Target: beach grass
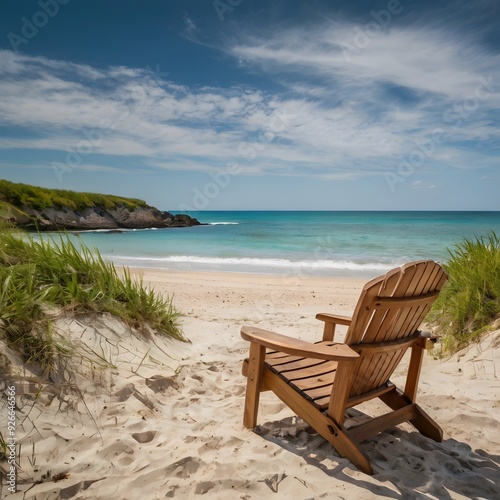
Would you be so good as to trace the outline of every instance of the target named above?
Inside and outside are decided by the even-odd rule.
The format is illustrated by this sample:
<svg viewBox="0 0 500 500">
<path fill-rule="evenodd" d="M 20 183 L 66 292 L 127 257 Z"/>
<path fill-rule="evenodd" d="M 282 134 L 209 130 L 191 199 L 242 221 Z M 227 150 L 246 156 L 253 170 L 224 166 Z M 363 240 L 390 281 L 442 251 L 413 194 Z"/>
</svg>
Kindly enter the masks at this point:
<svg viewBox="0 0 500 500">
<path fill-rule="evenodd" d="M 112 263 L 105 260 L 97 250 L 91 250 L 83 244 L 75 245 L 67 234 L 36 239 L 32 235 L 10 231 L 1 231 L 0 238 L 0 333 L 4 335 L 9 345 L 22 354 L 25 361 L 35 361 L 48 368 L 55 354 L 65 352 L 65 344 L 51 333 L 53 310 L 74 314 L 99 313 L 111 313 L 139 331 L 149 335 L 151 329 L 160 334 L 167 335 L 179 340 L 186 340 L 178 324 L 179 313 L 174 308 L 171 297 L 163 297 L 146 288 L 141 279 L 132 279 L 129 271 L 125 269 L 122 277 Z"/>
<path fill-rule="evenodd" d="M 448 275 L 448 281 L 434 305 L 429 316 L 430 320 L 436 324 L 442 337 L 442 346 L 443 352 L 454 352 L 477 339 L 481 334 L 490 329 L 490 325 L 500 316 L 500 238 L 495 232 L 491 232 L 485 237 L 480 237 L 473 239 L 465 239 L 451 249 L 447 249 L 449 257 L 444 266 Z"/>
</svg>

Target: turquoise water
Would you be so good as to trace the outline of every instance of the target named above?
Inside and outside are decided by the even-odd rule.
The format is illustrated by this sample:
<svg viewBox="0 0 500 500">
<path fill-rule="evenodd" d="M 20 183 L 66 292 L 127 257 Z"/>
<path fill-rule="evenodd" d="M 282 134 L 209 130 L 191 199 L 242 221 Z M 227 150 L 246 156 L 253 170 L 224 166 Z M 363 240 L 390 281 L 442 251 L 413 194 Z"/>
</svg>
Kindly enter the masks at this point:
<svg viewBox="0 0 500 500">
<path fill-rule="evenodd" d="M 500 234 L 500 212 L 364 212 L 222 211 L 210 212 L 190 212 L 190 215 L 209 225 L 189 228 L 111 232 L 82 232 L 77 236 L 90 247 L 97 247 L 102 254 L 118 264 L 133 267 L 154 267 L 170 269 L 231 271 L 299 275 L 352 276 L 372 277 L 410 260 L 430 258 L 443 262 L 447 256 L 446 249 L 466 237 L 485 236 L 491 229 Z"/>
</svg>

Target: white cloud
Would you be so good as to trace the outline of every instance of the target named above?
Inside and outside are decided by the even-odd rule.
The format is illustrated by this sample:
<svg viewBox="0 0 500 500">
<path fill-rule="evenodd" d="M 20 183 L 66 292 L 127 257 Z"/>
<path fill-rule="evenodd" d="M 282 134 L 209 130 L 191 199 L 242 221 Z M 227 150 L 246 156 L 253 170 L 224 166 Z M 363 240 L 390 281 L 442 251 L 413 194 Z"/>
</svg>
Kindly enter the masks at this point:
<svg viewBox="0 0 500 500">
<path fill-rule="evenodd" d="M 183 18 L 184 24 L 185 24 L 185 28 L 189 34 L 190 34 L 198 29 L 195 23 L 192 18 L 185 14 Z"/>
<path fill-rule="evenodd" d="M 0 125 L 13 127 L 24 132 L 0 139 L 0 150 L 25 149 L 52 151 L 60 159 L 61 153 L 92 145 L 84 164 L 104 166 L 106 158 L 133 156 L 146 167 L 154 169 L 180 169 L 204 171 L 223 168 L 229 162 L 237 162 L 245 174 L 311 175 L 326 179 L 351 179 L 391 172 L 404 160 L 421 150 L 421 144 L 431 144 L 419 170 L 424 171 L 443 168 L 493 168 L 499 153 L 490 146 L 498 142 L 500 134 L 496 126 L 500 104 L 500 57 L 484 51 L 470 34 L 468 38 L 431 27 L 391 28 L 371 39 L 369 44 L 346 58 L 345 45 L 353 43 L 354 25 L 339 22 L 311 28 L 277 30 L 246 38 L 240 33 L 236 43 L 225 45 L 231 56 L 275 79 L 286 88 L 280 93 L 237 86 L 229 88 L 191 87 L 160 79 L 151 70 L 119 66 L 102 69 L 0 50 L 0 96 Z M 186 29 L 196 30 L 196 24 L 186 15 Z M 440 129 L 441 139 L 435 140 L 435 130 Z"/>
<path fill-rule="evenodd" d="M 424 181 L 420 180 L 417 180 L 413 182 L 412 181 L 411 186 L 412 188 L 422 190 L 434 191 L 438 189 L 438 185 L 437 184 Z"/>
<path fill-rule="evenodd" d="M 489 53 L 482 49 L 471 34 L 455 33 L 430 27 L 418 27 L 394 28 L 382 31 L 376 36 L 366 36 L 366 42 L 356 44 L 356 35 L 359 31 L 359 26 L 348 23 L 325 24 L 319 28 L 307 30 L 297 28 L 254 36 L 231 46 L 230 51 L 236 58 L 264 68 L 268 72 L 293 74 L 296 78 L 301 73 L 315 79 L 320 78 L 326 88 L 328 84 L 333 85 L 333 93 L 341 92 L 342 97 L 363 89 L 372 92 L 380 85 L 388 83 L 406 88 L 419 93 L 426 92 L 452 99 L 462 99 L 468 96 L 479 83 L 479 78 L 498 71 L 500 64 L 500 55 Z M 292 87 L 297 84 L 291 78 Z"/>
</svg>

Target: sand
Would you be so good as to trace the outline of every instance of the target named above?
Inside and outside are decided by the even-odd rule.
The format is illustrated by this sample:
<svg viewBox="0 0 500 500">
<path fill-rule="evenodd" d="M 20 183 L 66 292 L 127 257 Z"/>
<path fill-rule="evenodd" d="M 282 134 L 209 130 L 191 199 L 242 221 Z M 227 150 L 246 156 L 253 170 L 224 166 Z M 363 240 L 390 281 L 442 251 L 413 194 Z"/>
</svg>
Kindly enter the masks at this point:
<svg viewBox="0 0 500 500">
<path fill-rule="evenodd" d="M 489 334 L 483 341 L 447 360 L 435 360 L 426 355 L 418 401 L 444 429 L 444 441 L 438 444 L 420 435 L 407 423 L 362 444 L 373 463 L 375 474 L 371 477 L 360 472 L 298 418 L 270 392 L 262 394 L 258 428 L 253 432 L 242 427 L 243 403 L 246 379 L 241 375 L 241 363 L 249 347 L 238 335 L 242 325 L 253 325 L 312 341 L 321 339 L 323 325 L 313 318 L 317 312 L 351 313 L 365 280 L 267 276 L 245 274 L 176 272 L 152 270 L 134 270 L 160 292 L 174 295 L 174 303 L 184 313 L 180 320 L 190 345 L 157 337 L 140 339 L 117 321 L 109 317 L 61 321 L 58 326 L 81 344 L 80 356 L 68 356 L 64 359 L 66 376 L 49 385 L 41 383 L 34 375 L 27 381 L 22 373 L 10 378 L 16 382 L 18 453 L 21 467 L 17 478 L 19 493 L 9 494 L 4 477 L 1 498 L 149 499 L 166 498 L 262 499 L 379 498 L 500 498 L 500 439 L 499 412 L 500 380 L 499 331 Z M 5 397 L 0 404 L 5 415 Z M 399 373 L 393 381 L 402 382 Z M 5 474 L 7 463 L 0 464 Z"/>
</svg>

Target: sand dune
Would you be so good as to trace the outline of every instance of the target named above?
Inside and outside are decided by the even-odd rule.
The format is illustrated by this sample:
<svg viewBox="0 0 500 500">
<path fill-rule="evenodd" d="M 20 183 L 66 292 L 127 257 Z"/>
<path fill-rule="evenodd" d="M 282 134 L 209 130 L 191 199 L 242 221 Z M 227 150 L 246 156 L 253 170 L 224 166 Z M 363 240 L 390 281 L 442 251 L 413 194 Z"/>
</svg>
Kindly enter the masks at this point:
<svg viewBox="0 0 500 500">
<path fill-rule="evenodd" d="M 442 443 L 433 442 L 404 425 L 363 444 L 363 448 L 373 461 L 375 475 L 368 477 L 338 455 L 327 442 L 296 417 L 270 393 L 263 393 L 258 428 L 253 432 L 242 427 L 243 401 L 246 380 L 241 375 L 241 362 L 249 346 L 238 336 L 241 325 L 250 324 L 311 340 L 319 340 L 322 326 L 314 318 L 315 313 L 331 311 L 350 314 L 365 280 L 351 279 L 285 278 L 207 273 L 199 274 L 145 271 L 143 276 L 161 292 L 175 293 L 175 303 L 183 313 L 182 322 L 191 345 L 159 338 L 139 339 L 120 323 L 108 317 L 73 320 L 59 325 L 80 341 L 85 356 L 65 358 L 66 378 L 43 385 L 36 377 L 23 381 L 21 372 L 17 376 L 18 438 L 21 445 L 18 493 L 10 495 L 4 484 L 2 494 L 9 498 L 148 499 L 164 498 L 275 499 L 346 498 L 350 499 L 389 498 L 500 498 L 499 355 L 500 332 L 492 333 L 480 343 L 447 360 L 426 359 L 420 386 L 419 401 L 444 429 L 446 437 Z"/>
</svg>

